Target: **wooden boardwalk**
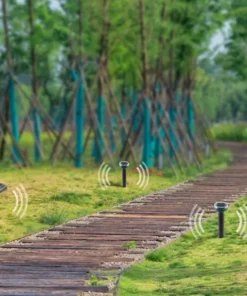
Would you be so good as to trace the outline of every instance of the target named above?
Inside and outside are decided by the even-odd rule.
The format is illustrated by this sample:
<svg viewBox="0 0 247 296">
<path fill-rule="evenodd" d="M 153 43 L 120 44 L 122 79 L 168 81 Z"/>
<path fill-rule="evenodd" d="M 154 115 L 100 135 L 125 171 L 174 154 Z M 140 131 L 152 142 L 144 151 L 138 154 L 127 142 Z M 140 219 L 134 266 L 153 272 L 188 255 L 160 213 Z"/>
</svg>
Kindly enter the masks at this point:
<svg viewBox="0 0 247 296">
<path fill-rule="evenodd" d="M 226 145 L 231 147 L 235 156 L 235 162 L 225 171 L 215 173 L 193 182 L 189 181 L 168 190 L 155 193 L 121 206 L 114 211 L 106 211 L 83 218 L 78 219 L 32 236 L 4 245 L 0 249 L 0 295 L 84 295 L 91 295 L 114 294 L 114 287 L 119 275 L 124 268 L 143 258 L 145 252 L 178 237 L 182 232 L 187 230 L 189 223 L 189 216 L 195 204 L 205 209 L 207 214 L 214 212 L 213 205 L 216 201 L 224 201 L 231 203 L 247 192 L 247 145 L 241 144 L 231 144 Z M 98 280 L 92 285 L 92 274 Z M 111 278 L 112 285 L 105 284 L 108 278 Z M 131 244 L 137 245 L 131 249 Z"/>
</svg>

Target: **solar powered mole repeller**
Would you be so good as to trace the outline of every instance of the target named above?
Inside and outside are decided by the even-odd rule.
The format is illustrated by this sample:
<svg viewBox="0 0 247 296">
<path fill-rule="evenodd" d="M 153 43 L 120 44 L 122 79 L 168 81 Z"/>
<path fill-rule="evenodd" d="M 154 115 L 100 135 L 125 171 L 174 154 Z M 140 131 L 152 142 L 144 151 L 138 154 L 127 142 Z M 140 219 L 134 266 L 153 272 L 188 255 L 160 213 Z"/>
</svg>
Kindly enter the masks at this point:
<svg viewBox="0 0 247 296">
<path fill-rule="evenodd" d="M 125 189 L 127 182 L 127 167 L 129 167 L 129 162 L 125 161 L 121 161 L 119 164 L 119 165 L 122 169 L 122 187 L 124 187 Z"/>
<path fill-rule="evenodd" d="M 7 190 L 7 186 L 3 184 L 0 183 L 0 193 L 1 193 Z"/>
<path fill-rule="evenodd" d="M 214 206 L 214 207 L 218 213 L 218 236 L 219 238 L 223 238 L 224 236 L 224 213 L 228 208 L 228 204 L 224 202 L 216 202 Z"/>
</svg>

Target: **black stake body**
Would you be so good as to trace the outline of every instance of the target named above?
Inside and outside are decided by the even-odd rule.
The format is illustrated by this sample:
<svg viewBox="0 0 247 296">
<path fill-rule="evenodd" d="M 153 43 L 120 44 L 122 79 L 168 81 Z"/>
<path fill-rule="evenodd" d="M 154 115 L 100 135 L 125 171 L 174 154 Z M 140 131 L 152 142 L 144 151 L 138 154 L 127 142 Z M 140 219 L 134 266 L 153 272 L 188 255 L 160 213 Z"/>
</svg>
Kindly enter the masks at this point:
<svg viewBox="0 0 247 296">
<path fill-rule="evenodd" d="M 223 202 L 219 202 L 215 203 L 214 207 L 218 213 L 218 237 L 220 238 L 224 238 L 224 213 L 227 209 L 228 208 L 228 204 Z"/>
<path fill-rule="evenodd" d="M 219 238 L 223 238 L 224 236 L 224 212 L 219 212 L 218 214 L 218 218 L 219 232 L 218 234 Z"/>
<path fill-rule="evenodd" d="M 122 169 L 122 187 L 125 188 L 127 184 L 127 167 L 129 166 L 129 162 L 125 161 L 121 161 L 119 164 L 119 165 Z"/>
<path fill-rule="evenodd" d="M 127 175 L 126 168 L 123 168 L 122 171 L 122 186 L 125 187 L 126 187 L 127 183 Z"/>
<path fill-rule="evenodd" d="M 7 186 L 3 184 L 0 183 L 0 193 L 5 192 L 3 191 L 7 190 Z"/>
</svg>

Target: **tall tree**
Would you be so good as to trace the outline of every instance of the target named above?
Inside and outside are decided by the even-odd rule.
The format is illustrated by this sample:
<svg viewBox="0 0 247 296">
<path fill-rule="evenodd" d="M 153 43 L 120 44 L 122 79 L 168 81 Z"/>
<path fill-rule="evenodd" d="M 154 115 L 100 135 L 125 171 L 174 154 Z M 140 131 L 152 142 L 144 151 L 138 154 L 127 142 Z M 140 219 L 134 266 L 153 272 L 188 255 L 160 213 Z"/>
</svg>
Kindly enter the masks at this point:
<svg viewBox="0 0 247 296">
<path fill-rule="evenodd" d="M 247 20 L 246 16 L 247 12 L 247 2 L 244 0 L 239 0 L 237 1 L 231 1 L 230 7 L 229 9 L 228 16 L 230 24 L 230 36 L 226 43 L 226 52 L 218 55 L 217 59 L 218 63 L 222 65 L 226 70 L 236 74 L 238 78 L 242 79 L 246 81 L 247 79 L 247 54 L 246 50 L 247 46 Z"/>
<path fill-rule="evenodd" d="M 27 4 L 29 13 L 30 38 L 30 57 L 32 72 L 32 90 L 33 102 L 32 106 L 33 110 L 32 109 L 33 115 L 33 125 L 35 141 L 35 160 L 36 162 L 40 161 L 41 157 L 41 121 L 39 113 L 38 96 L 38 87 L 37 66 L 36 44 L 35 39 L 35 23 L 34 16 L 35 18 L 34 11 L 34 1 L 32 0 L 27 0 Z"/>
</svg>

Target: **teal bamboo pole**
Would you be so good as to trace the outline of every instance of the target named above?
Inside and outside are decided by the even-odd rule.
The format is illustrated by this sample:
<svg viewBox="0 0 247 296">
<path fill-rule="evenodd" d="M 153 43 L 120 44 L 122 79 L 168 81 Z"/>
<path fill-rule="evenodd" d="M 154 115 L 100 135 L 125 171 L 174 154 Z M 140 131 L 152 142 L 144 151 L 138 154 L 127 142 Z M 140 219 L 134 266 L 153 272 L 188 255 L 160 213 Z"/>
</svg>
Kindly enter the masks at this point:
<svg viewBox="0 0 247 296">
<path fill-rule="evenodd" d="M 122 93 L 121 110 L 121 115 L 124 121 L 126 121 L 127 112 L 126 107 L 126 95 L 125 90 L 123 87 Z M 126 135 L 125 130 L 123 127 L 121 130 L 121 135 L 122 145 L 124 145 L 126 140 Z"/>
<path fill-rule="evenodd" d="M 165 151 L 162 144 L 162 140 L 163 142 L 165 138 L 165 133 L 164 129 L 161 125 L 160 117 L 163 117 L 164 113 L 163 106 L 159 103 L 161 102 L 156 102 L 156 122 L 158 129 L 158 133 L 156 139 L 155 153 L 156 159 L 156 164 L 159 169 L 162 169 L 164 166 L 164 155 Z"/>
<path fill-rule="evenodd" d="M 16 96 L 14 81 L 11 76 L 9 84 L 9 91 L 10 111 L 10 116 L 12 129 L 12 133 L 14 140 L 15 143 L 13 143 L 12 150 L 14 158 L 14 162 L 18 162 L 18 163 L 22 162 L 22 159 L 18 149 L 16 145 L 17 144 L 19 145 L 20 138 L 19 131 L 18 111 L 17 107 Z"/>
<path fill-rule="evenodd" d="M 82 80 L 80 80 L 77 93 L 76 100 L 76 145 L 75 150 L 76 148 L 75 154 L 76 152 L 75 161 L 75 167 L 79 168 L 83 166 L 83 156 L 84 136 L 84 109 L 85 101 L 84 90 L 84 86 Z"/>
<path fill-rule="evenodd" d="M 143 141 L 143 162 L 148 166 L 146 167 L 151 167 L 152 163 L 151 154 L 152 154 L 151 147 L 151 105 L 149 97 L 144 100 L 144 122 Z"/>
<path fill-rule="evenodd" d="M 174 149 L 171 147 L 173 146 L 177 151 L 177 144 L 176 137 L 174 131 L 176 128 L 176 108 L 173 106 L 171 106 L 169 110 L 169 117 L 170 121 L 169 134 L 172 144 L 172 146 L 170 144 L 169 151 L 169 156 L 172 160 L 174 156 Z"/>
<path fill-rule="evenodd" d="M 40 149 L 41 145 L 41 119 L 38 110 L 36 106 L 34 106 L 32 112 L 33 117 L 34 131 L 35 142 L 34 151 L 35 162 L 39 162 L 41 159 L 41 153 Z"/>
<path fill-rule="evenodd" d="M 155 107 L 155 102 L 153 101 L 152 100 L 150 105 L 151 107 L 151 117 L 152 115 L 153 117 L 152 123 L 150 129 L 150 136 L 151 140 L 150 147 L 150 166 L 154 166 L 156 159 L 155 149 L 156 147 L 156 131 L 158 127 L 157 125 L 156 116 L 154 116 L 153 115 L 153 111 Z"/>
<path fill-rule="evenodd" d="M 115 116 L 112 116 L 111 118 L 111 122 L 110 122 L 112 127 L 110 131 L 110 140 L 111 146 L 111 150 L 114 154 L 117 151 L 116 142 L 114 135 L 114 132 L 113 132 L 116 128 L 116 120 Z"/>
<path fill-rule="evenodd" d="M 105 103 L 104 98 L 101 94 L 98 98 L 97 115 L 98 120 L 101 132 L 98 131 L 96 135 L 98 139 L 98 144 L 99 142 L 98 146 L 95 138 L 94 147 L 94 152 L 93 154 L 95 158 L 95 162 L 98 163 L 102 162 L 103 161 L 104 149 L 104 145 L 103 140 L 101 136 L 101 134 L 104 134 L 104 130 L 105 114 Z"/>
<path fill-rule="evenodd" d="M 193 103 L 190 97 L 188 97 L 187 100 L 187 111 L 188 125 L 188 129 L 189 135 L 191 139 L 192 140 L 193 140 L 195 132 L 195 113 Z"/>
<path fill-rule="evenodd" d="M 134 118 L 133 128 L 134 132 L 137 132 L 139 127 L 139 122 L 138 105 L 138 93 L 135 89 L 133 92 L 133 104 L 134 106 L 132 116 L 136 116 Z"/>
<path fill-rule="evenodd" d="M 181 106 L 183 102 L 182 101 L 183 97 L 178 93 L 180 92 L 176 92 L 176 107 L 177 105 L 176 114 L 176 120 L 179 120 L 178 117 L 179 112 L 181 116 L 180 119 L 182 120 L 181 123 L 182 124 L 184 125 L 184 115 L 182 113 L 182 109 L 180 112 L 180 106 Z M 184 138 L 183 135 L 180 135 L 180 141 L 183 145 L 184 142 Z"/>
<path fill-rule="evenodd" d="M 162 153 L 161 141 L 159 135 L 162 136 L 161 131 L 160 127 L 159 129 L 160 123 L 158 116 L 158 112 L 162 117 L 162 107 L 160 103 L 156 101 L 156 99 L 160 94 L 160 84 L 158 83 L 156 83 L 155 90 L 155 99 L 153 103 L 154 105 L 154 109 L 156 114 L 155 116 L 154 123 L 156 126 L 156 133 L 154 137 L 154 155 L 155 163 L 159 168 L 159 160 Z"/>
</svg>

